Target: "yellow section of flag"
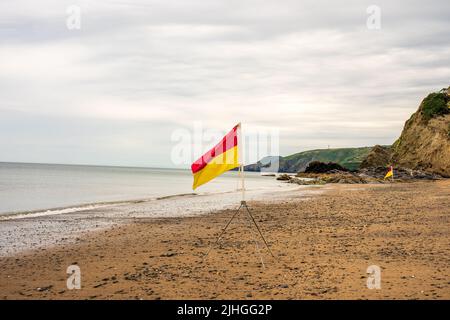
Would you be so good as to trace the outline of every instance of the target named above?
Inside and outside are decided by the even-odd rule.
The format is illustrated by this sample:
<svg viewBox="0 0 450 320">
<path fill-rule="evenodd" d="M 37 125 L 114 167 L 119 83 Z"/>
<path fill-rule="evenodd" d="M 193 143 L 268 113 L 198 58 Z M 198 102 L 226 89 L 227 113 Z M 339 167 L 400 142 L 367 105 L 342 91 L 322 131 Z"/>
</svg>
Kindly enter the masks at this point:
<svg viewBox="0 0 450 320">
<path fill-rule="evenodd" d="M 384 179 L 386 179 L 390 177 L 393 177 L 393 167 L 391 166 L 389 170 L 385 176 Z"/>
<path fill-rule="evenodd" d="M 231 170 L 239 166 L 238 155 L 238 148 L 237 146 L 233 148 L 212 159 L 202 170 L 198 172 L 193 174 L 194 178 L 193 188 L 194 190 L 198 187 L 208 182 L 227 171 Z"/>
</svg>

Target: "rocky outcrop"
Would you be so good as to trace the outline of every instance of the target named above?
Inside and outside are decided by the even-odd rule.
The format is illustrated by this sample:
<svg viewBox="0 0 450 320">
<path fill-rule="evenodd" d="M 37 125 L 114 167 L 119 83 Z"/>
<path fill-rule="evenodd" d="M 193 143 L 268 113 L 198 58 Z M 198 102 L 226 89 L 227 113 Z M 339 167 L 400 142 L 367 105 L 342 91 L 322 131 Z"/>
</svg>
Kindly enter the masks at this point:
<svg viewBox="0 0 450 320">
<path fill-rule="evenodd" d="M 392 162 L 394 166 L 398 166 L 416 170 L 420 170 L 441 175 L 445 177 L 450 177 L 450 103 L 449 89 L 444 89 L 439 92 L 433 93 L 429 95 L 423 100 L 418 109 L 405 124 L 404 128 L 399 138 L 393 145 Z"/>
<path fill-rule="evenodd" d="M 391 162 L 392 150 L 390 147 L 386 146 L 375 145 L 371 150 L 367 156 L 362 162 L 360 166 L 360 169 L 373 167 L 384 167 L 388 166 Z"/>
<path fill-rule="evenodd" d="M 326 163 L 318 161 L 314 161 L 310 163 L 309 163 L 304 172 L 307 173 L 325 173 L 336 170 L 339 171 L 349 171 L 349 170 L 336 163 L 330 162 Z"/>
<path fill-rule="evenodd" d="M 443 177 L 434 173 L 427 172 L 420 170 L 415 170 L 407 168 L 395 167 L 394 170 L 394 179 L 402 181 L 413 180 L 437 180 Z M 389 169 L 383 166 L 379 166 L 377 167 L 363 168 L 358 171 L 358 175 L 363 178 L 368 178 L 383 179 Z"/>
<path fill-rule="evenodd" d="M 337 183 L 344 184 L 360 184 L 369 183 L 370 179 L 363 178 L 356 174 L 351 172 L 340 171 L 336 170 L 335 172 L 323 173 L 313 174 L 315 173 L 299 173 L 296 177 L 292 177 L 289 182 L 298 184 L 302 185 L 321 184 Z"/>
<path fill-rule="evenodd" d="M 336 170 L 331 170 L 325 173 L 312 173 L 300 172 L 295 176 L 284 174 L 279 176 L 278 180 L 301 185 L 317 185 L 333 183 L 348 184 L 383 183 L 404 182 L 423 180 L 433 180 L 442 179 L 439 175 L 419 170 L 415 170 L 404 168 L 398 168 L 394 169 L 394 180 L 390 179 L 384 179 L 388 169 L 385 167 L 372 167 L 361 169 L 356 172 L 352 172 Z"/>
<path fill-rule="evenodd" d="M 292 176 L 290 176 L 287 174 L 282 174 L 276 178 L 276 180 L 281 181 L 290 181 L 292 178 Z"/>
</svg>

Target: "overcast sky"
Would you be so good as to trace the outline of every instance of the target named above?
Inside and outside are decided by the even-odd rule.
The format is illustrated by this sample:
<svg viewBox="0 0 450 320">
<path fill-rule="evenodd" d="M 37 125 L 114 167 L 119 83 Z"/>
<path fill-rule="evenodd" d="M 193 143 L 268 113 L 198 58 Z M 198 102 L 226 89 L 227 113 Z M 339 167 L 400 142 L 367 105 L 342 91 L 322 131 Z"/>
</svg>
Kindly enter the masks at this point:
<svg viewBox="0 0 450 320">
<path fill-rule="evenodd" d="M 172 133 L 181 128 L 192 130 L 194 121 L 201 121 L 205 128 L 227 130 L 240 121 L 245 125 L 280 128 L 280 153 L 284 155 L 315 148 L 366 146 L 392 143 L 399 135 L 404 124 L 426 94 L 450 85 L 450 1 L 293 1 L 215 0 L 45 1 L 2 0 L 0 4 L 0 161 L 67 163 L 171 167 Z M 375 3 L 381 10 L 381 29 L 368 29 L 366 8 Z M 71 4 L 81 8 L 81 28 L 70 30 L 66 25 L 69 16 L 66 11 Z"/>
</svg>

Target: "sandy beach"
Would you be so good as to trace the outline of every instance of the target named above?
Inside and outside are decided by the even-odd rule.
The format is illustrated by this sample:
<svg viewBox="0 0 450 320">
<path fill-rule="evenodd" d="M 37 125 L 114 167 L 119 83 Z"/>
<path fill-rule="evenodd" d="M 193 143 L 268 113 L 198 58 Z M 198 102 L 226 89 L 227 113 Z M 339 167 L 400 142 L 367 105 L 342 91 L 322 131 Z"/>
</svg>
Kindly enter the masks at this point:
<svg viewBox="0 0 450 320">
<path fill-rule="evenodd" d="M 242 212 L 230 226 L 220 243 L 214 247 L 205 261 L 203 257 L 234 211 L 230 209 L 196 216 L 161 218 L 139 217 L 92 232 L 67 243 L 0 258 L 0 299 L 450 299 L 450 179 L 433 182 L 425 182 L 361 185 L 328 185 L 306 197 L 291 191 L 289 197 L 270 202 L 250 201 L 251 210 L 267 239 L 276 259 L 271 257 L 246 215 Z M 366 270 L 371 264 L 381 267 L 381 290 L 369 290 L 366 285 L 367 275 Z M 74 263 L 81 269 L 81 290 L 68 290 L 66 268 Z M 148 203 L 136 203 L 143 211 Z"/>
</svg>

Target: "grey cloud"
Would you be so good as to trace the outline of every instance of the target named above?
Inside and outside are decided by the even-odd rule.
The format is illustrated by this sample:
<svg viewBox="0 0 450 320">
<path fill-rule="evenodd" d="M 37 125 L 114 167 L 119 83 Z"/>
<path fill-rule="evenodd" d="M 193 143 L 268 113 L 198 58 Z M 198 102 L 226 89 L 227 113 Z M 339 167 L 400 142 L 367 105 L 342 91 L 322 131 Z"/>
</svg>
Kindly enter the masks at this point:
<svg viewBox="0 0 450 320">
<path fill-rule="evenodd" d="M 366 29 L 366 9 L 373 1 L 347 1 L 339 4 L 327 1 L 122 1 L 46 1 L 39 2 L 21 1 L 0 5 L 0 110 L 3 122 L 1 147 L 8 151 L 10 157 L 24 158 L 15 146 L 19 146 L 26 140 L 41 139 L 45 154 L 38 155 L 40 161 L 57 158 L 65 136 L 78 151 L 80 161 L 99 163 L 100 159 L 114 159 L 125 164 L 141 163 L 141 150 L 132 143 L 139 140 L 139 146 L 145 146 L 145 137 L 156 146 L 151 157 L 156 165 L 164 163 L 170 150 L 170 131 L 200 119 L 211 126 L 224 126 L 239 120 L 247 124 L 275 126 L 285 129 L 281 141 L 281 154 L 327 145 L 350 146 L 392 142 L 398 135 L 404 122 L 427 93 L 449 85 L 450 75 L 450 45 L 448 38 L 450 7 L 447 1 L 434 1 L 432 5 L 421 1 L 376 1 L 382 11 L 382 29 L 374 31 Z M 82 28 L 78 32 L 65 29 L 65 8 L 73 3 L 82 7 Z M 122 140 L 121 147 L 129 151 L 128 157 L 121 156 L 113 146 L 115 140 Z M 15 116 L 14 111 L 28 119 L 38 119 L 22 124 Z M 84 128 L 86 135 L 75 135 L 76 128 Z M 105 129 L 111 121 L 116 126 L 117 131 Z M 52 135 L 50 130 L 62 130 L 58 138 Z M 103 140 L 90 140 L 89 136 L 102 136 Z M 93 148 L 94 142 L 103 147 Z M 151 139 L 158 135 L 158 143 Z"/>
</svg>

